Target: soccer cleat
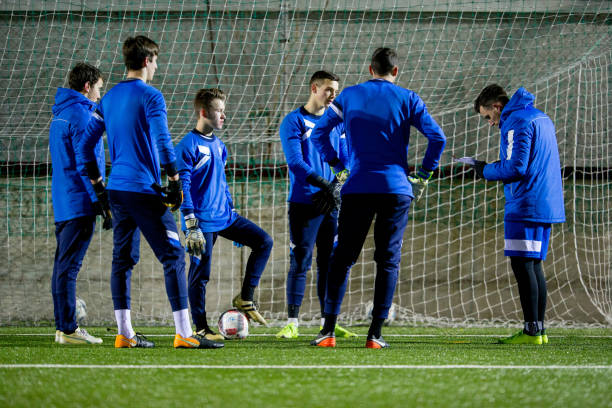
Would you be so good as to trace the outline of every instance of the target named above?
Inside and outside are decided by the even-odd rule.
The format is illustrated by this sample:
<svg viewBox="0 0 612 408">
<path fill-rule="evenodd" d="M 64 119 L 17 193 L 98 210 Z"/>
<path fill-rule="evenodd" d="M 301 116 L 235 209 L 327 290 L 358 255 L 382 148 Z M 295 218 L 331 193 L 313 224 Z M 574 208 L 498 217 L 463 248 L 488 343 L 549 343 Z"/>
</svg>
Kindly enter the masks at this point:
<svg viewBox="0 0 612 408">
<path fill-rule="evenodd" d="M 174 348 L 185 348 L 208 349 L 215 349 L 224 347 L 224 343 L 217 342 L 206 339 L 205 337 L 198 334 L 193 334 L 189 337 L 184 337 L 177 333 L 174 339 Z"/>
<path fill-rule="evenodd" d="M 345 338 L 358 337 L 358 335 L 344 328 L 337 324 L 335 326 L 335 336 L 338 337 Z M 320 326 L 320 330 L 322 330 L 322 326 Z"/>
<path fill-rule="evenodd" d="M 61 334 L 61 331 L 60 330 L 56 330 L 55 335 L 55 342 L 58 343 L 59 343 L 60 338 Z"/>
<path fill-rule="evenodd" d="M 242 300 L 239 293 L 232 301 L 232 305 L 245 314 L 249 320 L 253 320 L 267 327 L 267 322 L 259 312 L 258 312 L 256 304 L 252 301 Z"/>
<path fill-rule="evenodd" d="M 72 345 L 83 344 L 102 344 L 103 340 L 100 338 L 95 337 L 91 335 L 84 329 L 77 327 L 74 333 L 68 334 L 60 332 L 59 340 L 59 344 L 68 344 Z"/>
<path fill-rule="evenodd" d="M 546 333 L 545 334 L 545 330 L 542 330 L 541 333 L 542 340 L 542 344 L 548 344 L 548 337 Z"/>
<path fill-rule="evenodd" d="M 201 330 L 196 333 L 208 340 L 213 341 L 220 341 L 224 340 L 224 337 L 220 334 L 216 333 L 212 330 L 209 328 L 205 328 Z"/>
<path fill-rule="evenodd" d="M 154 342 L 150 341 L 143 335 L 137 332 L 133 338 L 128 338 L 120 334 L 116 336 L 115 341 L 115 345 L 114 343 L 115 348 L 152 348 L 155 346 Z"/>
<path fill-rule="evenodd" d="M 329 333 L 319 333 L 315 339 L 310 342 L 311 346 L 326 347 L 336 347 L 335 333 L 331 332 Z"/>
<path fill-rule="evenodd" d="M 367 348 L 374 349 L 378 349 L 387 348 L 391 346 L 384 340 L 382 336 L 381 336 L 377 338 L 372 336 L 368 336 L 365 347 Z"/>
<path fill-rule="evenodd" d="M 299 334 L 298 331 L 298 327 L 294 324 L 296 323 L 288 323 L 284 328 L 279 331 L 276 335 L 277 338 L 294 339 L 298 338 Z"/>
<path fill-rule="evenodd" d="M 534 336 L 527 335 L 522 329 L 513 335 L 505 338 L 499 339 L 498 342 L 502 344 L 529 344 L 542 345 L 542 335 L 538 334 Z"/>
</svg>

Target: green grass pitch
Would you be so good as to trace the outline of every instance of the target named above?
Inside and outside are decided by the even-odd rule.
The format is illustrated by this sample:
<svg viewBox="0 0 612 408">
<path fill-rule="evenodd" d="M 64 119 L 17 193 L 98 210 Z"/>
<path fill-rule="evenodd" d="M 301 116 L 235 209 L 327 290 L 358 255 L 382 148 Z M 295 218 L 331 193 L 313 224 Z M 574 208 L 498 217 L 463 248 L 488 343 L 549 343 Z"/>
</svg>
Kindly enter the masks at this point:
<svg viewBox="0 0 612 408">
<path fill-rule="evenodd" d="M 356 339 L 338 339 L 336 349 L 315 348 L 307 345 L 317 329 L 301 328 L 301 338 L 294 340 L 277 340 L 273 335 L 278 328 L 258 328 L 244 341 L 227 341 L 224 350 L 173 350 L 172 345 L 173 328 L 139 328 L 157 343 L 154 349 L 113 349 L 113 331 L 103 328 L 88 328 L 92 334 L 103 336 L 104 344 L 100 346 L 61 346 L 53 342 L 54 329 L 48 328 L 2 327 L 0 333 L 0 406 L 89 406 L 102 407 L 195 406 L 218 407 L 407 407 L 612 407 L 612 329 L 549 329 L 550 344 L 541 346 L 512 346 L 495 344 L 499 336 L 511 334 L 512 330 L 489 328 L 455 329 L 392 327 L 384 329 L 385 338 L 393 347 L 385 350 L 364 349 L 366 327 L 353 327 L 361 336 Z"/>
</svg>

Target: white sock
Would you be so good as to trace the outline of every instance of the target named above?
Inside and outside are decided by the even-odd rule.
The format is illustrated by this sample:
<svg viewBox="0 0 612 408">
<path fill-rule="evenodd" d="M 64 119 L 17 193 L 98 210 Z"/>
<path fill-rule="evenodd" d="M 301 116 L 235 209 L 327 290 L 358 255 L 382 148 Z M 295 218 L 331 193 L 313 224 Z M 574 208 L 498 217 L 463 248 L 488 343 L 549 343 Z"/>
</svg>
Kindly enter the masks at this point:
<svg viewBox="0 0 612 408">
<path fill-rule="evenodd" d="M 130 309 L 120 309 L 118 310 L 114 310 L 117 323 L 118 327 L 118 333 L 129 339 L 133 338 L 135 336 L 135 332 L 132 327 L 131 318 L 131 313 Z"/>
<path fill-rule="evenodd" d="M 176 333 L 180 334 L 184 338 L 192 336 L 193 333 L 189 316 L 188 309 L 184 309 L 173 312 L 174 321 L 175 323 Z"/>
<path fill-rule="evenodd" d="M 325 318 L 322 317 L 320 322 L 321 327 L 323 327 L 325 323 Z"/>
<path fill-rule="evenodd" d="M 292 324 L 292 323 L 297 327 L 299 326 L 298 319 L 299 318 L 288 318 L 288 324 Z"/>
</svg>

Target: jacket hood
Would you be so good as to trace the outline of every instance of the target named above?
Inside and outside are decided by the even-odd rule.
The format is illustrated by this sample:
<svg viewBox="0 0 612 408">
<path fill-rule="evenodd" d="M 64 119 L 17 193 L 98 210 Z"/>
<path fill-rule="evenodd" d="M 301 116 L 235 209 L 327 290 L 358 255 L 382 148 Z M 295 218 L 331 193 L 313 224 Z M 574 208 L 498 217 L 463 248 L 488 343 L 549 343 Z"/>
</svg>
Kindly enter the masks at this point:
<svg viewBox="0 0 612 408">
<path fill-rule="evenodd" d="M 72 89 L 64 88 L 58 88 L 55 97 L 55 102 L 52 108 L 52 112 L 55 116 L 59 115 L 62 111 L 71 106 L 75 104 L 83 104 L 85 109 L 92 110 L 97 105 L 93 102 L 80 93 Z"/>
<path fill-rule="evenodd" d="M 520 87 L 514 94 L 504 108 L 501 113 L 500 122 L 499 126 L 501 127 L 502 123 L 513 113 L 517 111 L 524 110 L 533 107 L 533 103 L 536 98 L 524 88 Z"/>
</svg>

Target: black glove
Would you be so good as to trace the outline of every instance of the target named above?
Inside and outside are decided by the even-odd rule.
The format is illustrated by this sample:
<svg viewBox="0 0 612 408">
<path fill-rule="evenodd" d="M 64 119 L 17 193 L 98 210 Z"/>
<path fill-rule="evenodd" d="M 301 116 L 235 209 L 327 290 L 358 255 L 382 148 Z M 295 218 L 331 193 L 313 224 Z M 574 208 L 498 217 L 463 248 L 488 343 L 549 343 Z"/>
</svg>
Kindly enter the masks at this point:
<svg viewBox="0 0 612 408">
<path fill-rule="evenodd" d="M 183 201 L 183 197 L 182 184 L 179 178 L 176 180 L 169 180 L 167 186 L 162 187 L 158 184 L 154 183 L 151 187 L 157 192 L 161 194 L 161 197 L 163 204 L 170 208 L 171 211 L 175 211 L 179 209 Z"/>
<path fill-rule="evenodd" d="M 311 184 L 320 188 L 320 190 L 313 195 L 312 198 L 313 203 L 318 212 L 325 214 L 329 214 L 334 210 L 339 208 L 341 200 L 340 197 L 340 192 L 343 185 L 335 178 L 331 183 L 319 176 L 310 176 L 306 179 Z"/>
<path fill-rule="evenodd" d="M 102 216 L 103 220 L 102 228 L 105 230 L 110 230 L 112 227 L 112 216 L 110 210 L 110 206 L 107 192 L 103 181 L 101 181 L 92 185 L 95 193 L 98 200 L 92 204 L 94 211 L 98 214 Z"/>
<path fill-rule="evenodd" d="M 475 160 L 475 162 L 472 166 L 478 178 L 484 178 L 484 168 L 487 164 L 487 162 L 485 161 L 481 161 Z"/>
</svg>

